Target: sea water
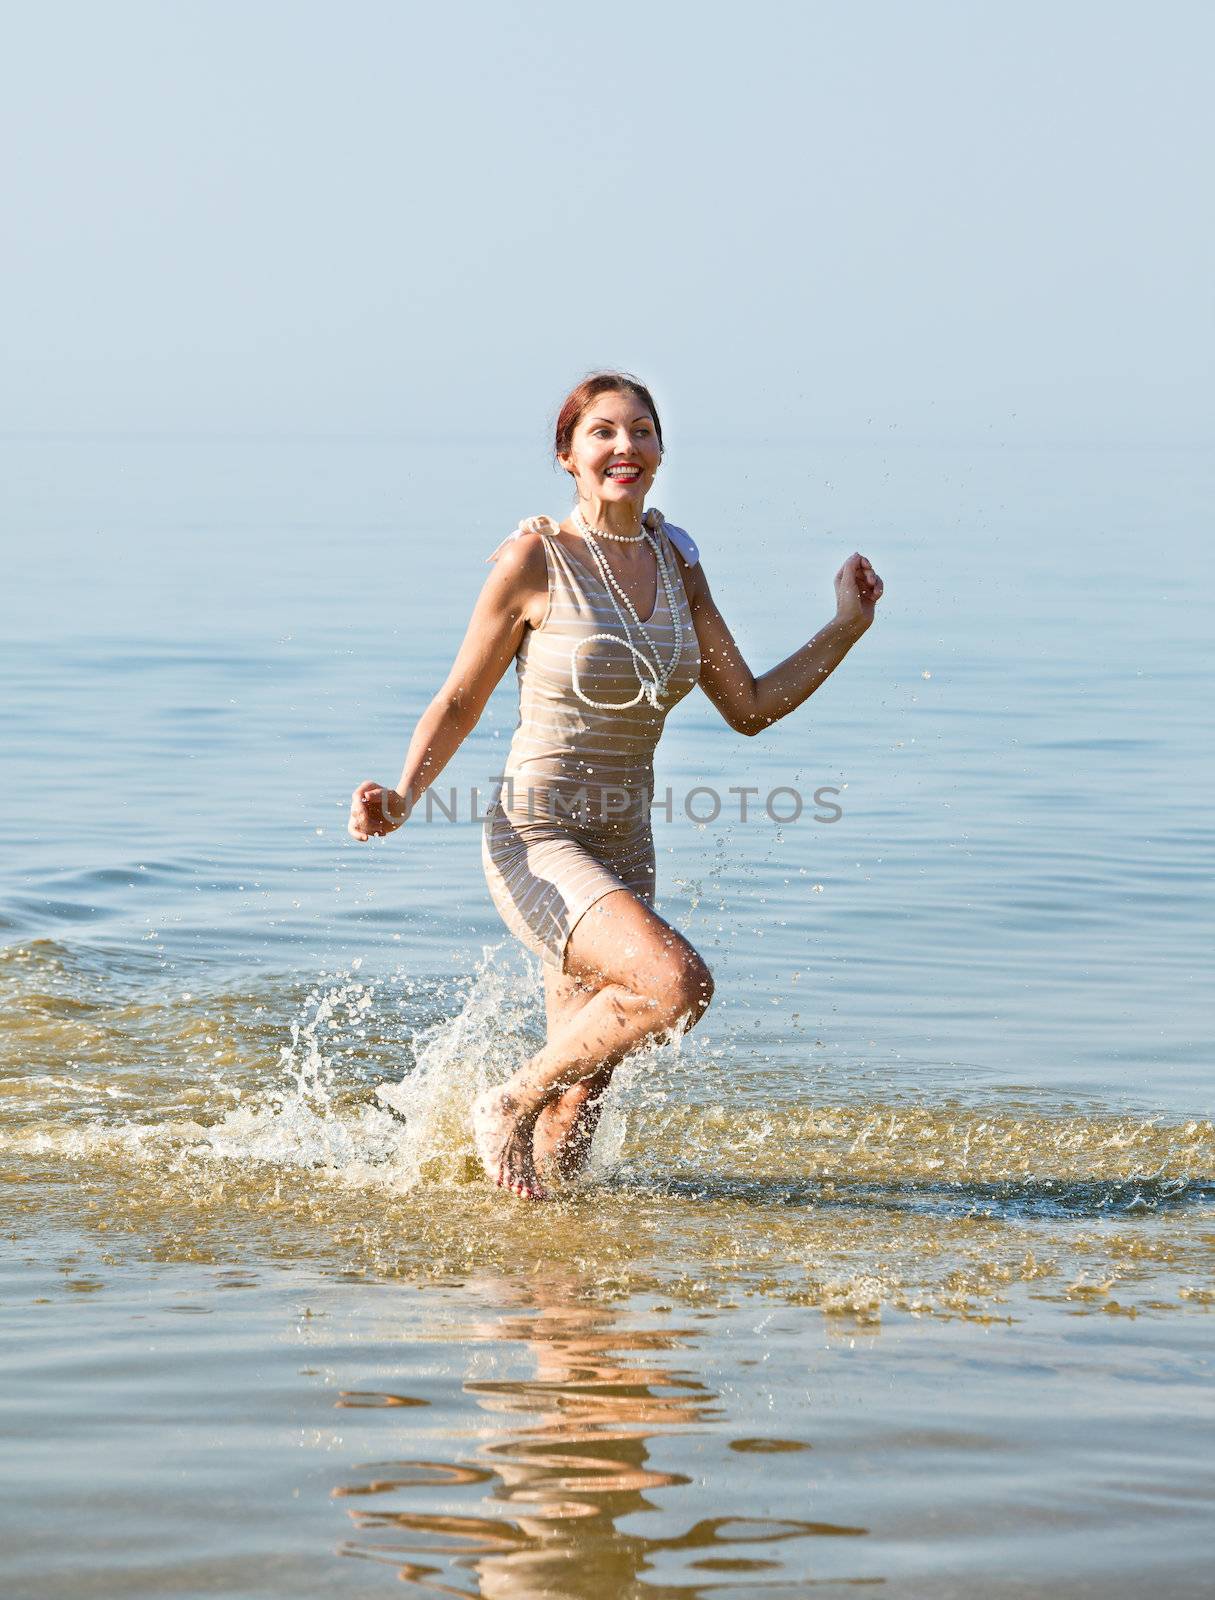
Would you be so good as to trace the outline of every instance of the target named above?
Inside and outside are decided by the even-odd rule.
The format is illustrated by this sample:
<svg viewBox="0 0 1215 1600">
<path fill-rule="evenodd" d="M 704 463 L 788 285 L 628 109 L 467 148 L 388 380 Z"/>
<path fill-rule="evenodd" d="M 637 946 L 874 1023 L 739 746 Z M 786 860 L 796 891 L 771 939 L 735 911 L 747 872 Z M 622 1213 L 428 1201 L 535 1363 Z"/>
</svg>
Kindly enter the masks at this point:
<svg viewBox="0 0 1215 1600">
<path fill-rule="evenodd" d="M 384 841 L 345 834 L 350 789 L 365 776 L 395 784 L 413 725 L 449 671 L 494 546 L 525 514 L 565 512 L 570 497 L 533 440 L 30 438 L 2 442 L 5 557 L 0 1102 L 7 1365 L 5 1589 L 15 1595 L 447 1593 L 495 1596 L 789 1595 L 844 1582 L 938 1596 L 1208 1592 L 1215 1148 L 1211 1119 L 1210 571 L 1201 546 L 1210 462 L 1186 448 L 881 439 L 734 444 L 682 443 L 650 498 L 697 539 L 718 605 L 757 673 L 788 656 L 831 617 L 834 571 L 856 548 L 886 581 L 877 624 L 809 702 L 753 740 L 738 737 L 698 690 L 672 713 L 656 761 L 658 909 L 700 949 L 716 976 L 715 1005 L 697 1029 L 622 1066 L 586 1177 L 544 1208 L 518 1204 L 485 1185 L 469 1141 L 466 1105 L 544 1040 L 540 971 L 499 924 L 481 877 L 479 828 L 516 721 L 512 672 L 435 786 L 444 804 Z"/>
</svg>

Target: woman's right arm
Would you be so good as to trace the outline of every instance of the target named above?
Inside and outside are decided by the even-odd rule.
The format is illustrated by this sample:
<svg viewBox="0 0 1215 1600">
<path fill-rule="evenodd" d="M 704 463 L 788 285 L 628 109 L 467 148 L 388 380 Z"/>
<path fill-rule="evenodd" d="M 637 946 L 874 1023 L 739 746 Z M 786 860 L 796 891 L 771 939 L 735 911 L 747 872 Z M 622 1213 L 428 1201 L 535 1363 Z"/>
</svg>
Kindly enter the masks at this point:
<svg viewBox="0 0 1215 1600">
<path fill-rule="evenodd" d="M 433 782 L 475 726 L 489 698 L 517 653 L 530 617 L 541 612 L 548 591 L 547 564 L 542 535 L 530 533 L 511 540 L 497 559 L 478 596 L 462 643 L 445 682 L 418 721 L 407 751 L 401 777 L 394 790 L 367 779 L 353 790 L 348 832 L 359 840 L 390 833 L 402 824 L 426 788 Z"/>
</svg>

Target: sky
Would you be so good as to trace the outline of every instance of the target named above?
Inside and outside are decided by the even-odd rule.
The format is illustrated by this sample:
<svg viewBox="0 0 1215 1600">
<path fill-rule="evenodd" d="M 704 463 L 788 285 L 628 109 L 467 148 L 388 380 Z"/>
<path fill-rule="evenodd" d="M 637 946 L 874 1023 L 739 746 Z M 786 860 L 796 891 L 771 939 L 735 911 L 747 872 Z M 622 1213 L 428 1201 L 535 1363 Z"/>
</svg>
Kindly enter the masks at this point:
<svg viewBox="0 0 1215 1600">
<path fill-rule="evenodd" d="M 306 0 L 42 0 L 4 5 L 0 87 L 1 434 L 188 433 L 546 437 L 562 395 L 588 370 L 625 367 L 650 383 L 677 436 L 724 442 L 808 437 L 1195 442 L 1210 436 L 1215 213 L 1211 205 L 1213 10 L 1204 3 L 779 0 L 658 0 L 631 6 L 488 0 L 319 4 Z"/>
</svg>

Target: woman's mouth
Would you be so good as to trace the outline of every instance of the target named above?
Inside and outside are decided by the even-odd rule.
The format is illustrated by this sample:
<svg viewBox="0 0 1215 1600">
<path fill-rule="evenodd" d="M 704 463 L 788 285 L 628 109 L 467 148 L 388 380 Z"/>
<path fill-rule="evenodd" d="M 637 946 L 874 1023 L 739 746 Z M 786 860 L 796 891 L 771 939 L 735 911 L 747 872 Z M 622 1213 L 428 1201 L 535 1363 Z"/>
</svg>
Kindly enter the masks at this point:
<svg viewBox="0 0 1215 1600">
<path fill-rule="evenodd" d="M 612 467 L 607 470 L 605 476 L 614 481 L 629 483 L 635 482 L 641 475 L 641 468 L 621 466 L 619 467 Z"/>
</svg>

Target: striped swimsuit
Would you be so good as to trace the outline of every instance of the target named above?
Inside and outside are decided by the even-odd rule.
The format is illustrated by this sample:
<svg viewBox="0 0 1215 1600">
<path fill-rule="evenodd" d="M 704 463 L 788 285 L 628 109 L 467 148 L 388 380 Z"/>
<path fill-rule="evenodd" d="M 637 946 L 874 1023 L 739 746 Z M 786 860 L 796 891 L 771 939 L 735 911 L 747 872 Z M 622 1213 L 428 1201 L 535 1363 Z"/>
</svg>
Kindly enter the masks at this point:
<svg viewBox="0 0 1215 1600">
<path fill-rule="evenodd" d="M 486 813 L 482 837 L 482 860 L 492 900 L 510 931 L 545 963 L 563 972 L 567 940 L 582 914 L 598 899 L 623 886 L 652 906 L 655 889 L 655 856 L 649 812 L 654 789 L 653 756 L 669 709 L 688 694 L 699 679 L 701 659 L 677 550 L 659 516 L 659 538 L 673 583 L 683 634 L 682 650 L 656 711 L 644 697 L 627 709 L 596 709 L 577 697 L 572 683 L 571 654 L 576 647 L 577 682 L 588 699 L 617 706 L 637 695 L 639 681 L 617 612 L 589 550 L 574 550 L 558 540 L 554 523 L 544 517 L 519 524 L 542 532 L 548 572 L 548 607 L 541 624 L 527 629 L 516 656 L 520 712 L 497 797 Z M 659 573 L 654 616 L 642 618 L 665 667 L 674 649 L 675 635 L 666 592 Z M 696 546 L 676 528 L 680 547 L 694 555 Z M 612 639 L 577 644 L 600 632 Z"/>
</svg>

